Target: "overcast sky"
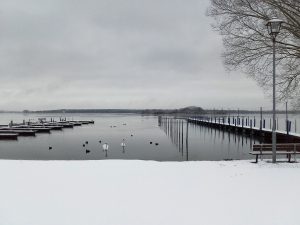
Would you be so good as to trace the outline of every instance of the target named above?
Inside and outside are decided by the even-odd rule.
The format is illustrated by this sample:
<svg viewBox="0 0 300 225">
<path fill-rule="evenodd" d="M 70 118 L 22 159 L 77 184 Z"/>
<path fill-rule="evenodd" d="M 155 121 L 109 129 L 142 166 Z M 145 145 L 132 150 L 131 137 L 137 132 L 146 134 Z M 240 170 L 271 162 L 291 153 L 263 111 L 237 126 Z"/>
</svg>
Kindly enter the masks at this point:
<svg viewBox="0 0 300 225">
<path fill-rule="evenodd" d="M 48 0 L 0 0 L 0 108 L 9 110 L 75 108 L 176 108 L 193 105 L 208 108 L 226 108 L 256 109 L 261 106 L 270 108 L 271 102 L 257 85 L 243 74 L 239 72 L 227 73 L 222 63 L 222 38 L 211 28 L 212 18 L 206 17 L 205 13 L 209 5 L 209 0 Z"/>
</svg>

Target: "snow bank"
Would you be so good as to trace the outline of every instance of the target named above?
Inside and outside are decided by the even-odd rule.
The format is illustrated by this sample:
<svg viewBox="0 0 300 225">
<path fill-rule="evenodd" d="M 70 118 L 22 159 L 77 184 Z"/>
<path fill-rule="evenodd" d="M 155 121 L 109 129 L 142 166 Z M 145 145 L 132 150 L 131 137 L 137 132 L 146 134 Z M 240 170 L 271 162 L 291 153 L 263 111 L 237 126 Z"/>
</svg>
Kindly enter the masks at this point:
<svg viewBox="0 0 300 225">
<path fill-rule="evenodd" d="M 0 167 L 1 184 L 0 189 L 0 224 L 11 225 L 109 225 L 197 225 L 202 224 L 219 225 L 300 225 L 300 220 L 298 215 L 300 198 L 298 192 L 300 185 L 300 164 L 294 164 L 282 163 L 275 165 L 268 163 L 253 164 L 248 161 L 211 162 L 171 162 L 131 161 L 10 161 L 0 160 Z"/>
</svg>

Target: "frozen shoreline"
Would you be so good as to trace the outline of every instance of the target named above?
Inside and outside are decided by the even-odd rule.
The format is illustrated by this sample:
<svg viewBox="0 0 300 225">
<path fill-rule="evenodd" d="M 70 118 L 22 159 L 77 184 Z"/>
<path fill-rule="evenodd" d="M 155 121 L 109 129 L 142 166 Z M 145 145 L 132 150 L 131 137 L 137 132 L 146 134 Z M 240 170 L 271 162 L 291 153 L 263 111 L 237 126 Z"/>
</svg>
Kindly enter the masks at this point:
<svg viewBox="0 0 300 225">
<path fill-rule="evenodd" d="M 300 198 L 297 192 L 300 186 L 300 163 L 279 163 L 275 165 L 264 161 L 254 165 L 250 160 L 240 161 L 165 162 L 120 160 L 84 161 L 28 161 L 0 160 L 0 175 L 1 179 L 0 196 L 0 224 L 21 225 L 25 224 L 36 225 L 96 224 L 115 225 L 145 225 L 207 224 L 238 225 L 243 224 L 268 225 L 285 224 L 289 225 L 300 224 L 300 219 L 297 215 Z"/>
</svg>

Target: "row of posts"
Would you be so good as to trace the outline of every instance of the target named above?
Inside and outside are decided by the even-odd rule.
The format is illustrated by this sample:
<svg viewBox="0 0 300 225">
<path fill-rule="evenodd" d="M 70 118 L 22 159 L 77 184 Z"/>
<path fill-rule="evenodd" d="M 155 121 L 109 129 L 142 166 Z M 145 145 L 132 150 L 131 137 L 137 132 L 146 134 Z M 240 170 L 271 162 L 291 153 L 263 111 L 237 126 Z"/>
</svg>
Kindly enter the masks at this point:
<svg viewBox="0 0 300 225">
<path fill-rule="evenodd" d="M 249 116 L 245 118 L 246 117 L 232 116 L 224 116 L 222 117 L 210 117 L 206 118 L 207 121 L 221 124 L 225 124 L 244 127 L 245 126 L 252 128 L 253 127 L 257 127 L 257 124 L 260 130 L 267 128 L 266 127 L 266 119 L 261 118 L 259 121 L 254 117 L 252 120 Z M 287 120 L 286 121 L 285 129 L 287 133 L 288 134 L 291 132 L 292 122 L 293 121 Z M 278 117 L 275 122 L 275 129 L 278 130 L 279 130 L 279 128 Z M 272 129 L 272 120 L 270 117 L 269 125 L 270 127 L 268 128 Z M 297 132 L 296 119 L 295 121 L 295 133 Z"/>
<path fill-rule="evenodd" d="M 185 152 L 185 156 L 187 161 L 188 161 L 188 123 L 184 121 L 186 120 L 180 119 L 178 119 L 171 117 L 158 116 L 158 124 L 165 132 L 167 136 L 169 136 L 173 144 L 177 146 L 179 151 L 180 152 L 183 157 Z M 185 147 L 185 151 L 184 150 Z"/>
<path fill-rule="evenodd" d="M 236 126 L 238 125 L 243 127 L 244 125 L 250 127 L 250 128 L 255 127 L 256 127 L 256 121 L 255 116 L 253 120 L 248 118 L 250 117 L 248 116 L 244 122 L 244 117 L 240 118 L 239 115 L 240 112 L 238 108 L 237 112 L 238 116 L 237 115 L 235 119 L 233 116 L 231 121 L 230 117 L 231 116 L 227 117 L 227 122 L 230 126 L 232 124 Z M 288 119 L 288 105 L 286 101 L 285 108 L 286 119 L 285 122 L 285 130 L 287 133 L 288 135 L 291 131 L 292 123 L 293 122 Z M 262 113 L 263 115 L 262 108 L 261 106 L 260 108 L 260 117 L 259 126 L 260 130 L 266 128 L 266 121 L 267 120 L 263 119 Z M 219 123 L 221 123 L 221 119 L 222 119 L 222 123 L 225 123 L 225 117 L 219 118 L 214 117 L 210 117 L 210 120 L 212 123 L 213 119 L 216 124 L 218 120 Z M 279 127 L 278 118 L 276 118 L 274 126 L 275 126 L 275 130 L 279 130 Z M 296 134 L 297 132 L 297 121 L 295 120 L 294 128 L 295 132 Z M 270 117 L 270 121 L 269 126 L 270 124 L 270 129 L 272 129 L 272 120 Z"/>
</svg>

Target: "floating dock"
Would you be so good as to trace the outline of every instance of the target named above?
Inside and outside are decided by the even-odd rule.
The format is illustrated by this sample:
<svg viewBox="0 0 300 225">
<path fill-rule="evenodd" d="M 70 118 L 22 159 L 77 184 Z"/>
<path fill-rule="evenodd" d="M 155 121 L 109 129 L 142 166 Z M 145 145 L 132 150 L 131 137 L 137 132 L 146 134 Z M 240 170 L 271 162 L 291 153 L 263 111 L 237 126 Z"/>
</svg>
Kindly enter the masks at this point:
<svg viewBox="0 0 300 225">
<path fill-rule="evenodd" d="M 18 134 L 10 133 L 0 133 L 0 140 L 17 140 Z"/>
<path fill-rule="evenodd" d="M 23 121 L 23 123 L 13 123 L 13 121 L 12 121 L 7 125 L 0 125 L 0 140 L 17 140 L 18 136 L 35 136 L 37 132 L 38 133 L 51 133 L 52 130 L 61 130 L 65 128 L 73 128 L 74 126 L 78 126 L 90 124 L 94 124 L 94 120 L 82 121 L 83 120 L 77 121 L 74 120 L 70 121 L 66 120 L 54 121 L 52 118 L 51 121 L 41 120 L 38 122 L 27 121 Z"/>
<path fill-rule="evenodd" d="M 18 134 L 18 136 L 35 136 L 36 131 L 32 130 L 10 130 L 12 129 L 8 130 L 4 130 L 6 129 L 2 130 L 0 128 L 0 135 L 3 134 Z"/>
</svg>

